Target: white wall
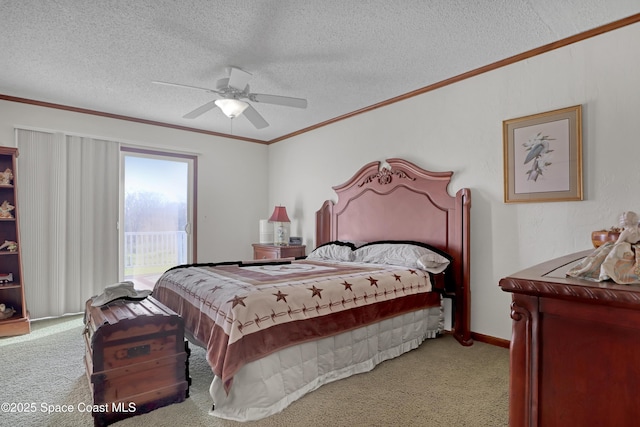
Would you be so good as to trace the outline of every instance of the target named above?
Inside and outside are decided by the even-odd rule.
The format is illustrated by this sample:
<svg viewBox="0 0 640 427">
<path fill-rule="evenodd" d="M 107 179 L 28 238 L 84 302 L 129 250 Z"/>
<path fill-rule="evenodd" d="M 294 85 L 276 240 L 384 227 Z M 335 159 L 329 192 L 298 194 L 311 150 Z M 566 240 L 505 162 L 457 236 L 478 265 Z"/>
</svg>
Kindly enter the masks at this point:
<svg viewBox="0 0 640 427">
<path fill-rule="evenodd" d="M 246 259 L 253 257 L 251 243 L 257 241 L 259 235 L 258 222 L 268 214 L 266 177 L 267 173 L 267 146 L 259 144 L 125 121 L 0 100 L 0 145 L 14 146 L 14 127 L 19 126 L 66 132 L 134 144 L 159 149 L 179 150 L 198 155 L 197 228 L 197 257 L 200 262 Z"/>
<path fill-rule="evenodd" d="M 640 48 L 640 24 L 635 24 L 382 108 L 316 130 L 269 146 L 269 205 L 285 204 L 292 218 L 292 235 L 302 235 L 309 249 L 313 247 L 315 212 L 325 199 L 336 199 L 330 187 L 345 182 L 365 163 L 399 156 L 431 171 L 455 171 L 450 194 L 465 186 L 472 189 L 471 249 L 472 331 L 509 340 L 511 332 L 510 296 L 498 288 L 500 278 L 545 260 L 591 247 L 590 231 L 616 225 L 619 213 L 625 210 L 640 210 L 640 201 L 636 196 L 640 182 L 640 119 Z M 583 104 L 583 156 L 585 201 L 561 203 L 503 204 L 503 152 L 502 121 L 578 104 Z"/>
</svg>

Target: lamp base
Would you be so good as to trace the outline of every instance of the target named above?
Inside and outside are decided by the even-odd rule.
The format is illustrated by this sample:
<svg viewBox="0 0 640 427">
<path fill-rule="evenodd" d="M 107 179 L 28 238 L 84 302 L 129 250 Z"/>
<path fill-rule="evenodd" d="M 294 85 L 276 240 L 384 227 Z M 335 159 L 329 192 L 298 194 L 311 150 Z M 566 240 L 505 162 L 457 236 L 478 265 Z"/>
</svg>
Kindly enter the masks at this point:
<svg viewBox="0 0 640 427">
<path fill-rule="evenodd" d="M 279 246 L 284 246 L 288 245 L 289 241 L 290 227 L 289 223 L 275 222 L 274 225 L 274 245 Z"/>
</svg>

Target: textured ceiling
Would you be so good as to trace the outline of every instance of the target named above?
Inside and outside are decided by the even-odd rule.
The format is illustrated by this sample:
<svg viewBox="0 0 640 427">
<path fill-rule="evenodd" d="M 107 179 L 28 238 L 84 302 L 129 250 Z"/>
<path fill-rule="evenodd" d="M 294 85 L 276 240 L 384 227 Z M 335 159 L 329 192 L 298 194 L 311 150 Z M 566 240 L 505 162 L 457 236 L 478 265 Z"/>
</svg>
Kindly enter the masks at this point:
<svg viewBox="0 0 640 427">
<path fill-rule="evenodd" d="M 0 0 L 0 94 L 188 127 L 263 141 L 270 141 L 547 44 L 640 13 L 640 0 L 340 0 L 181 0 L 46 0 Z M 216 80 L 226 76 L 230 64 L 254 74 L 250 82 L 252 92 L 307 98 L 306 110 L 265 104 L 253 105 L 271 125 L 258 131 L 243 117 L 228 120 L 217 107 L 196 119 L 182 119 L 183 115 L 217 97 L 207 92 L 150 83 L 157 80 L 215 89 Z"/>
</svg>

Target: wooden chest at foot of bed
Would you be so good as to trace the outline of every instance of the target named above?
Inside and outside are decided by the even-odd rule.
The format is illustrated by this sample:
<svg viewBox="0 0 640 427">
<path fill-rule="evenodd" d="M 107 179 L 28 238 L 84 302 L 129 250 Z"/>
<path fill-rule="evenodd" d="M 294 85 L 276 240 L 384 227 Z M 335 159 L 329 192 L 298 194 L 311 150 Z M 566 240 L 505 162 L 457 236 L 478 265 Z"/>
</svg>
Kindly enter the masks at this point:
<svg viewBox="0 0 640 427">
<path fill-rule="evenodd" d="M 91 307 L 92 299 L 86 302 L 84 335 L 86 346 L 85 359 L 86 371 L 93 398 L 93 417 L 96 426 L 104 426 L 119 420 L 151 411 L 160 407 L 183 401 L 187 397 L 190 379 L 188 372 L 188 348 L 184 338 L 184 324 L 182 318 L 152 297 L 137 301 L 116 300 L 99 307 Z"/>
</svg>

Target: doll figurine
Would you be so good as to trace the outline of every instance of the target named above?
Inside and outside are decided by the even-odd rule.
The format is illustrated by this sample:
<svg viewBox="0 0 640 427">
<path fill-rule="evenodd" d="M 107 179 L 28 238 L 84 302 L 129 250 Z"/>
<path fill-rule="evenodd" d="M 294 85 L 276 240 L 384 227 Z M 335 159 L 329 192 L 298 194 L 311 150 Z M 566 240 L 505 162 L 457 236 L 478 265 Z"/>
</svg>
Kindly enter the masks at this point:
<svg viewBox="0 0 640 427">
<path fill-rule="evenodd" d="M 0 186 L 7 186 L 11 185 L 11 181 L 13 178 L 13 174 L 11 169 L 10 168 L 6 168 L 4 172 L 0 172 Z"/>
<path fill-rule="evenodd" d="M 15 209 L 15 207 L 5 200 L 0 205 L 0 218 L 13 218 L 13 214 L 10 212 Z"/>
<path fill-rule="evenodd" d="M 619 222 L 619 226 L 623 229 L 619 237 L 616 242 L 617 243 L 627 242 L 631 244 L 637 243 L 640 239 L 640 232 L 639 223 L 640 219 L 636 213 L 632 211 L 624 211 L 620 216 Z"/>
</svg>

